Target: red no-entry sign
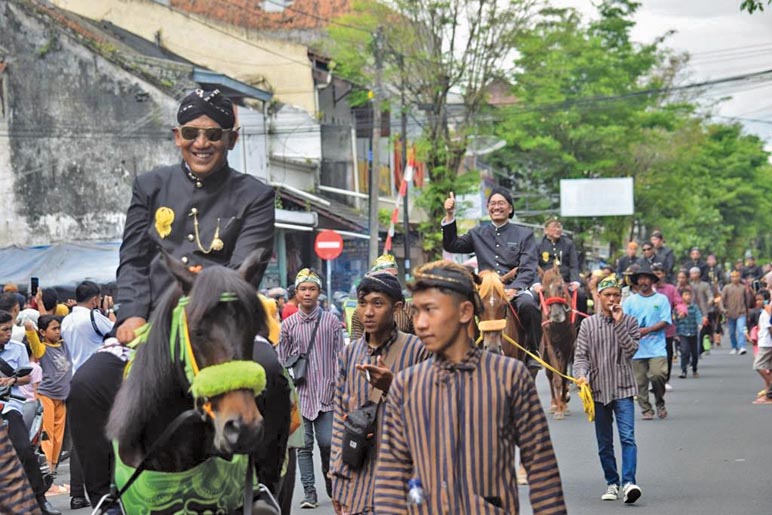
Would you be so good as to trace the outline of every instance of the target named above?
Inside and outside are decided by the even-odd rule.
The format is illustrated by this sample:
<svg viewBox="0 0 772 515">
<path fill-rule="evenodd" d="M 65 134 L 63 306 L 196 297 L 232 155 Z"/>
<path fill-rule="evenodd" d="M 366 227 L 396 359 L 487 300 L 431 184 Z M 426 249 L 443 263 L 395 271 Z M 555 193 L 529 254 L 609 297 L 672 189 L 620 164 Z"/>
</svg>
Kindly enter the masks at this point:
<svg viewBox="0 0 772 515">
<path fill-rule="evenodd" d="M 315 240 L 314 249 L 318 257 L 324 260 L 333 260 L 341 255 L 343 248 L 343 240 L 340 234 L 332 230 L 324 230 L 319 232 Z"/>
</svg>

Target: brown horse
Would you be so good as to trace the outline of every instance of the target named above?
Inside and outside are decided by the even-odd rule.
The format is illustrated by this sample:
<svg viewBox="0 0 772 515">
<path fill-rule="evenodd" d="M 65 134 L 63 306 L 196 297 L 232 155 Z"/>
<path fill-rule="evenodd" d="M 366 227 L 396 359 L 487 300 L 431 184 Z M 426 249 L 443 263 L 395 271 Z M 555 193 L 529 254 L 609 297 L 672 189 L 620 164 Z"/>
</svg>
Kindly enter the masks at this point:
<svg viewBox="0 0 772 515">
<path fill-rule="evenodd" d="M 497 273 L 492 271 L 484 271 L 479 274 L 482 281 L 478 288 L 482 306 L 478 324 L 479 330 L 482 334 L 482 346 L 487 351 L 505 355 L 525 362 L 526 355 L 525 351 L 509 342 L 503 335 L 507 335 L 511 339 L 519 344 L 523 335 L 523 329 L 520 321 L 512 307 L 504 287 L 505 282 L 512 280 L 517 273 L 517 267 L 500 278 Z M 521 464 L 517 472 L 517 479 L 519 484 L 523 485 L 528 484 L 525 467 Z M 531 373 L 534 377 L 538 369 L 531 369 Z"/>
<path fill-rule="evenodd" d="M 482 334 L 482 346 L 486 351 L 505 355 L 525 362 L 525 352 L 508 341 L 503 335 L 505 334 L 514 341 L 520 343 L 523 333 L 521 324 L 509 302 L 502 279 L 498 274 L 492 271 L 482 271 L 480 275 L 481 283 L 477 290 L 483 303 L 478 325 L 479 329 Z M 516 273 L 516 269 L 506 275 Z M 507 281 L 507 276 L 503 276 L 504 280 Z"/>
<path fill-rule="evenodd" d="M 541 280 L 543 289 L 540 298 L 542 317 L 543 334 L 541 344 L 541 352 L 546 362 L 562 373 L 566 374 L 568 366 L 573 360 L 574 348 L 577 333 L 572 314 L 572 302 L 570 293 L 556 263 L 552 268 L 543 273 Z M 551 393 L 551 410 L 556 420 L 563 419 L 566 413 L 566 404 L 569 400 L 568 393 L 568 381 L 558 374 L 554 373 L 547 368 L 545 370 L 550 383 Z"/>
</svg>

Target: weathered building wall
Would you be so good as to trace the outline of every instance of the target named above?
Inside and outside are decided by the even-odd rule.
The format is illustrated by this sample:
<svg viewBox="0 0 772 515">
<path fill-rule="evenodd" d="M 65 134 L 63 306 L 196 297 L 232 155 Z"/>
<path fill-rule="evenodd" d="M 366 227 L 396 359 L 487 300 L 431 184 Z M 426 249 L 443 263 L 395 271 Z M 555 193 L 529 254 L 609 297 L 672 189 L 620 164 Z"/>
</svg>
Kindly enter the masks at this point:
<svg viewBox="0 0 772 515">
<path fill-rule="evenodd" d="M 5 109 L 0 112 L 0 246 L 12 244 L 24 245 L 73 240 L 121 238 L 124 214 L 130 200 L 133 177 L 153 167 L 178 161 L 179 155 L 170 136 L 177 102 L 159 89 L 100 56 L 21 0 L 0 2 L 0 44 L 7 52 L 7 66 L 3 75 Z"/>
<path fill-rule="evenodd" d="M 253 86 L 273 92 L 279 101 L 300 107 L 310 113 L 315 113 L 316 109 L 313 80 L 306 46 L 291 42 L 268 39 L 264 35 L 168 7 L 149 0 L 51 0 L 54 5 L 94 20 L 106 20 L 149 41 L 157 41 L 166 49 L 193 62 Z"/>
</svg>

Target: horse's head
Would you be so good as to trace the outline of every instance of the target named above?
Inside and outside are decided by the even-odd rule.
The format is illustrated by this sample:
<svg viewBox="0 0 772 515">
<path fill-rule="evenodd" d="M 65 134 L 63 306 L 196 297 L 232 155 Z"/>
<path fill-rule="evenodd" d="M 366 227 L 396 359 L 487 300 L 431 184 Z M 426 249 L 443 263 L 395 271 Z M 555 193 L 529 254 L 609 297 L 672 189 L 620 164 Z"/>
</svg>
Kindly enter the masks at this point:
<svg viewBox="0 0 772 515">
<path fill-rule="evenodd" d="M 542 284 L 544 300 L 542 308 L 546 313 L 548 321 L 552 323 L 562 323 L 566 321 L 568 312 L 571 308 L 570 297 L 566 286 L 556 262 L 552 268 L 544 272 L 542 279 Z"/>
<path fill-rule="evenodd" d="M 265 371 L 251 359 L 254 337 L 265 329 L 265 314 L 255 287 L 249 282 L 259 265 L 256 261 L 262 250 L 246 261 L 238 272 L 224 267 L 209 267 L 194 275 L 182 265 L 171 260 L 167 264 L 187 296 L 181 304 L 184 313 L 179 324 L 179 350 L 196 407 L 211 420 L 214 428 L 214 448 L 224 453 L 244 453 L 252 450 L 261 437 L 263 420 L 254 399 L 265 386 Z"/>
<path fill-rule="evenodd" d="M 482 281 L 479 287 L 479 293 L 482 306 L 478 327 L 482 333 L 483 347 L 487 352 L 502 353 L 502 335 L 507 323 L 508 300 L 502 283 L 497 273 L 490 271 L 484 271 L 479 274 Z"/>
</svg>

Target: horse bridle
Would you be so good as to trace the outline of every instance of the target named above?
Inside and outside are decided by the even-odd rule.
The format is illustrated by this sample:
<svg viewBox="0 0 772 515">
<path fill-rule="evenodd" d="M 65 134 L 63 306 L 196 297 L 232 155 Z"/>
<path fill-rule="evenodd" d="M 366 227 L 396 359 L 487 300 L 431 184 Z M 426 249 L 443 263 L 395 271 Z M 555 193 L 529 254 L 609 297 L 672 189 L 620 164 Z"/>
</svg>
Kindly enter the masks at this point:
<svg viewBox="0 0 772 515">
<path fill-rule="evenodd" d="M 222 394 L 241 389 L 252 390 L 257 397 L 265 388 L 266 382 L 265 372 L 262 366 L 252 360 L 234 360 L 219 364 L 200 368 L 194 354 L 190 339 L 187 315 L 185 308 L 189 302 L 189 298 L 182 296 L 172 314 L 172 322 L 170 336 L 170 351 L 172 361 L 182 366 L 194 400 L 194 406 L 201 414 L 203 418 L 209 417 L 214 420 L 214 413 L 212 409 L 210 399 Z M 220 297 L 220 302 L 232 302 L 238 299 L 231 293 L 223 293 Z"/>
<path fill-rule="evenodd" d="M 195 419 L 204 420 L 214 417 L 210 399 L 215 396 L 240 389 L 251 389 L 257 397 L 264 389 L 266 384 L 265 372 L 262 366 L 253 361 L 236 360 L 216 365 L 200 368 L 193 352 L 185 308 L 189 302 L 188 297 L 182 296 L 173 311 L 170 338 L 170 349 L 172 361 L 181 364 L 194 399 L 194 407 L 178 415 L 152 444 L 123 487 L 118 491 L 116 484 L 111 484 L 111 492 L 103 497 L 95 508 L 95 513 L 104 513 L 98 510 L 114 506 L 146 468 L 149 458 L 165 445 L 179 428 Z M 248 515 L 252 513 L 254 487 L 253 480 L 254 466 L 253 457 L 249 454 L 245 487 L 243 514 Z M 138 336 L 129 346 L 137 347 L 146 341 L 149 334 L 149 323 L 137 331 Z M 220 295 L 220 302 L 232 302 L 238 300 L 235 294 L 226 292 Z M 269 490 L 264 485 L 259 485 L 261 494 L 267 496 L 277 507 L 278 504 Z"/>
</svg>

